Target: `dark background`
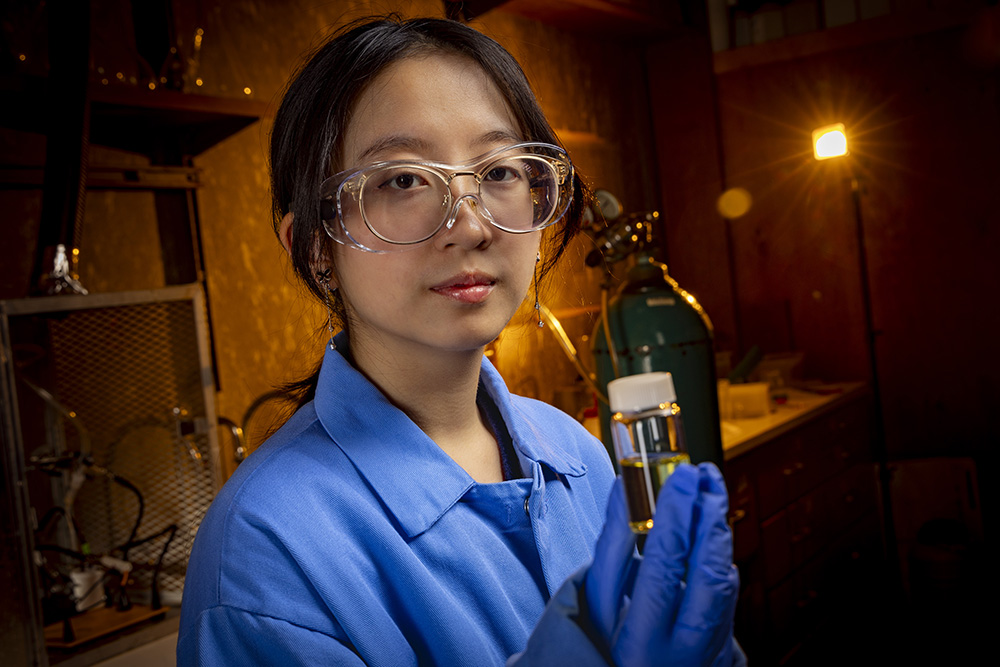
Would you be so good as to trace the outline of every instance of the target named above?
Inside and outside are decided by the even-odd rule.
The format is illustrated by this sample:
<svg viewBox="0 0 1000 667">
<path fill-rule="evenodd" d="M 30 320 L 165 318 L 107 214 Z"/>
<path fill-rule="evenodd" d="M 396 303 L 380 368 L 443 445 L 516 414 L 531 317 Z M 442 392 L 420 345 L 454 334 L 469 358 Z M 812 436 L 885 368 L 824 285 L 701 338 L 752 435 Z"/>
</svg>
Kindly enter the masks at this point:
<svg viewBox="0 0 1000 667">
<path fill-rule="evenodd" d="M 986 540 L 995 536 L 1000 357 L 997 348 L 1000 233 L 1000 11 L 992 0 L 872 0 L 715 3 L 642 0 L 576 0 L 444 3 L 434 0 L 351 2 L 252 0 L 178 0 L 148 3 L 163 16 L 151 24 L 178 47 L 176 68 L 151 63 L 128 0 L 91 0 L 89 46 L 74 56 L 96 100 L 171 89 L 230 102 L 251 120 L 190 152 L 173 156 L 94 140 L 89 148 L 90 171 L 147 168 L 172 159 L 196 172 L 195 218 L 196 275 L 208 293 L 221 415 L 239 416 L 257 395 L 306 371 L 318 357 L 324 314 L 302 295 L 270 230 L 265 153 L 269 123 L 282 87 L 305 53 L 336 26 L 359 15 L 386 12 L 462 16 L 509 48 L 523 65 L 554 127 L 591 185 L 613 191 L 630 211 L 661 210 L 661 253 L 678 283 L 697 296 L 716 324 L 716 349 L 739 359 L 755 344 L 765 352 L 803 351 L 802 376 L 829 381 L 872 380 L 868 340 L 873 333 L 888 459 L 970 458 L 976 466 Z M 0 138 L 0 300 L 31 295 L 40 228 L 47 132 L 67 117 L 58 92 L 35 87 L 49 75 L 50 10 L 62 2 L 7 0 L 3 3 L 2 87 L 4 112 Z M 93 292 L 151 288 L 170 283 L 175 259 L 163 253 L 162 202 L 143 189 L 105 186 L 88 189 L 77 233 L 81 281 Z M 554 402 L 579 383 L 551 336 L 530 326 L 530 303 L 492 351 L 511 389 Z M 585 352 L 604 276 L 582 264 L 592 245 L 582 237 L 542 296 Z M 851 150 L 848 158 L 818 162 L 811 155 L 811 130 L 836 121 L 846 124 Z M 728 221 L 715 210 L 718 196 L 732 186 L 749 190 L 754 204 L 745 216 Z M 874 332 L 867 332 L 852 181 L 857 178 Z M 925 492 L 932 497 L 946 483 L 930 477 Z"/>
</svg>

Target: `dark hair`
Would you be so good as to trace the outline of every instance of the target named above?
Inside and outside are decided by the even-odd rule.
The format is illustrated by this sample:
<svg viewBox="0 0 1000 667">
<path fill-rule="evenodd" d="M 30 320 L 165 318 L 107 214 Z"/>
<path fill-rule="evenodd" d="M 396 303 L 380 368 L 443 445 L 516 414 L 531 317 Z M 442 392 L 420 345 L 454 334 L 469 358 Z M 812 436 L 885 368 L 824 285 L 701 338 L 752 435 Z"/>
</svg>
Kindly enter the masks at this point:
<svg viewBox="0 0 1000 667">
<path fill-rule="evenodd" d="M 506 100 L 526 141 L 559 143 L 547 121 L 522 70 L 514 58 L 493 39 L 459 22 L 434 18 L 403 19 L 396 15 L 358 20 L 342 28 L 314 52 L 288 85 L 273 124 L 270 151 L 273 222 L 276 232 L 287 212 L 294 212 L 291 255 L 294 270 L 317 298 L 325 298 L 315 275 L 318 243 L 332 243 L 321 227 L 319 207 L 321 181 L 348 165 L 339 164 L 344 136 L 353 107 L 367 86 L 385 67 L 416 53 L 437 51 L 467 56 L 481 67 Z M 573 200 L 562 222 L 552 227 L 540 275 L 547 274 L 580 228 L 588 193 L 579 176 L 575 176 Z M 337 299 L 337 312 L 345 326 L 341 299 Z M 301 389 L 313 389 L 304 380 Z"/>
</svg>

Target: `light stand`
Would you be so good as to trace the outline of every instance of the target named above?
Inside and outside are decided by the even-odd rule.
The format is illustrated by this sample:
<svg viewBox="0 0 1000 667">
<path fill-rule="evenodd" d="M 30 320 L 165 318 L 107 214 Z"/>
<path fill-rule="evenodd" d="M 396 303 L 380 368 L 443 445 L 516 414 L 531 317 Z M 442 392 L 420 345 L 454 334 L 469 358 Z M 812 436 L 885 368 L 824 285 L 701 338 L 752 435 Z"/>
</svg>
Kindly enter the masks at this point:
<svg viewBox="0 0 1000 667">
<path fill-rule="evenodd" d="M 858 261 L 864 314 L 869 367 L 874 403 L 873 407 L 874 433 L 873 451 L 877 464 L 884 524 L 886 555 L 893 591 L 899 593 L 902 589 L 902 583 L 891 498 L 891 477 L 888 466 L 888 458 L 876 347 L 876 339 L 880 332 L 875 329 L 868 264 L 866 241 L 862 211 L 861 186 L 858 178 L 853 174 L 850 181 L 854 213 Z M 844 125 L 839 123 L 815 129 L 812 134 L 815 159 L 822 160 L 849 155 L 847 140 Z"/>
</svg>

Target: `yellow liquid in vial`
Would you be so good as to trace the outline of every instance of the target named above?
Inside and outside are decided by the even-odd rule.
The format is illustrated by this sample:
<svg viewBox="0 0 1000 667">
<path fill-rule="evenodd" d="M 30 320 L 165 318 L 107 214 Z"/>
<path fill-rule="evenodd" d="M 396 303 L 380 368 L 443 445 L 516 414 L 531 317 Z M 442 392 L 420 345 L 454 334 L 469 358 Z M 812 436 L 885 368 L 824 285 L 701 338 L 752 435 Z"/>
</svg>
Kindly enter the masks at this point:
<svg viewBox="0 0 1000 667">
<path fill-rule="evenodd" d="M 620 460 L 620 464 L 629 514 L 629 524 L 632 531 L 641 534 L 647 533 L 653 526 L 653 508 L 661 487 L 680 463 L 690 463 L 690 456 L 685 453 L 675 453 L 663 454 L 648 454 L 646 458 L 649 465 L 647 479 L 646 468 L 641 457 L 636 455 Z M 647 481 L 651 487 L 653 505 L 650 504 L 650 494 L 647 488 Z"/>
</svg>

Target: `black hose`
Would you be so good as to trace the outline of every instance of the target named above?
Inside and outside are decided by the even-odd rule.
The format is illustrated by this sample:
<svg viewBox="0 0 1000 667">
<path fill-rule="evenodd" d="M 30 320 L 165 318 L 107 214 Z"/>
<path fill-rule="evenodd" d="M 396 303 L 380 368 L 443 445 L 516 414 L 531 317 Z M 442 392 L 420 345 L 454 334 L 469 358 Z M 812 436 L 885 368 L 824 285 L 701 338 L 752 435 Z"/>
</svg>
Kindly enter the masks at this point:
<svg viewBox="0 0 1000 667">
<path fill-rule="evenodd" d="M 160 594 L 158 580 L 159 574 L 166 554 L 175 535 L 178 528 L 174 523 L 167 527 L 170 529 L 170 535 L 166 541 L 160 555 L 153 572 L 151 590 L 151 608 L 157 610 L 161 608 Z"/>
<path fill-rule="evenodd" d="M 46 512 L 38 523 L 38 526 L 35 532 L 36 537 L 42 535 L 57 514 L 61 515 L 65 519 L 70 517 L 63 506 L 54 506 Z M 86 540 L 83 535 L 75 518 L 71 518 L 71 528 L 75 533 L 80 544 L 85 544 Z"/>
<path fill-rule="evenodd" d="M 86 562 L 89 558 L 85 554 L 57 545 L 45 544 L 40 545 L 36 545 L 35 548 L 38 551 L 48 551 L 57 553 L 71 557 L 82 562 Z"/>
<path fill-rule="evenodd" d="M 128 549 L 135 544 L 135 539 L 144 514 L 144 499 L 142 493 L 135 485 L 111 471 L 94 465 L 93 469 L 99 472 L 112 481 L 133 492 L 136 497 L 138 505 L 137 515 L 128 539 L 122 546 L 116 547 L 122 551 L 122 559 L 128 561 Z"/>
<path fill-rule="evenodd" d="M 169 532 L 170 534 L 164 545 L 153 571 L 151 589 L 151 608 L 155 610 L 161 608 L 158 579 L 165 556 L 176 533 L 179 528 L 176 524 L 171 524 L 159 532 L 136 541 L 128 543 L 125 547 L 129 548 L 147 543 Z"/>
<path fill-rule="evenodd" d="M 60 506 L 54 506 L 47 511 L 38 522 L 38 526 L 35 532 L 39 533 L 45 529 L 53 518 L 57 513 L 65 517 L 66 515 L 66 509 Z"/>
</svg>

